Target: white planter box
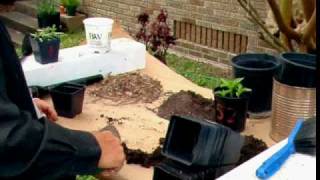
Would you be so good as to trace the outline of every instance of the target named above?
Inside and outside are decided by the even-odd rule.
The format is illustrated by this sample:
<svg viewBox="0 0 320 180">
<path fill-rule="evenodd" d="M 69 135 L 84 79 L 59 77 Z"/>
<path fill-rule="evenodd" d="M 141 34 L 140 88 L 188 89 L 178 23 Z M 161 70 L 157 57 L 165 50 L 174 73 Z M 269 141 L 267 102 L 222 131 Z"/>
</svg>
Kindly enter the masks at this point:
<svg viewBox="0 0 320 180">
<path fill-rule="evenodd" d="M 145 68 L 146 62 L 146 49 L 144 44 L 125 38 L 118 39 L 111 40 L 111 51 L 104 54 L 93 54 L 86 45 L 69 48 L 60 50 L 59 57 L 59 62 L 43 65 L 36 62 L 33 55 L 28 57 L 21 63 L 24 71 L 28 86 L 37 86 L 44 87 L 61 83 L 97 75 L 103 75 L 104 77 L 110 74 L 114 75 L 117 74 L 129 72 Z"/>
</svg>

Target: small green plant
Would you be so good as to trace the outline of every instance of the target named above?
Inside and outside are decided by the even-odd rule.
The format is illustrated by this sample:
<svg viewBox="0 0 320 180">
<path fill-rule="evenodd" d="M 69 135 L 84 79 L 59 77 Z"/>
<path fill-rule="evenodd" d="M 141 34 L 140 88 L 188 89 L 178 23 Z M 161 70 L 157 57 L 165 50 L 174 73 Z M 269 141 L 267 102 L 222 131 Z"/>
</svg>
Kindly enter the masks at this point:
<svg viewBox="0 0 320 180">
<path fill-rule="evenodd" d="M 45 17 L 50 15 L 54 15 L 58 12 L 57 11 L 55 4 L 55 0 L 43 0 L 39 1 L 39 3 L 37 7 L 37 12 L 38 16 L 43 17 Z"/>
<path fill-rule="evenodd" d="M 80 4 L 80 0 L 62 0 L 60 1 L 63 6 L 68 7 L 78 7 Z"/>
<path fill-rule="evenodd" d="M 49 27 L 37 30 L 38 31 L 32 34 L 31 33 L 31 37 L 41 42 L 48 41 L 59 38 L 63 33 L 59 32 L 57 32 L 57 30 L 55 26 L 51 27 Z"/>
<path fill-rule="evenodd" d="M 244 87 L 241 82 L 243 81 L 243 78 L 238 78 L 230 80 L 225 79 L 221 78 L 223 79 L 220 79 L 220 83 L 218 87 L 218 89 L 215 93 L 218 95 L 223 97 L 238 98 L 244 93 L 247 92 L 251 92 L 251 89 Z"/>
</svg>

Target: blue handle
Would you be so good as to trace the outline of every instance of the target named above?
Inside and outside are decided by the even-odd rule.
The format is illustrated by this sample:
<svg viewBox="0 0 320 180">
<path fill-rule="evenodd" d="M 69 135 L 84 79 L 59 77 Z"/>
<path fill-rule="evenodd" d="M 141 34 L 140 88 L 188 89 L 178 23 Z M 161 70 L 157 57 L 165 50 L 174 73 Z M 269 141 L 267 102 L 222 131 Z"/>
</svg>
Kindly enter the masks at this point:
<svg viewBox="0 0 320 180">
<path fill-rule="evenodd" d="M 302 120 L 298 120 L 295 127 L 292 131 L 288 139 L 288 143 L 276 153 L 273 155 L 267 160 L 258 168 L 256 172 L 256 176 L 261 179 L 267 179 L 273 175 L 279 170 L 282 165 L 288 158 L 291 154 L 295 153 L 294 138 L 295 140 L 295 138 L 302 126 L 303 122 Z"/>
</svg>

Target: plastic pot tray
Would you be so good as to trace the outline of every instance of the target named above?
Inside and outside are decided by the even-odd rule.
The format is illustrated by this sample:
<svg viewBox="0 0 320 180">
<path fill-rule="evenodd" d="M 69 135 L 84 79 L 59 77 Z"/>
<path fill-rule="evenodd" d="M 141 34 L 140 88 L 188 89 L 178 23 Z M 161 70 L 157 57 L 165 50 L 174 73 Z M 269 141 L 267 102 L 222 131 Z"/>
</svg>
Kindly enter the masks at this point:
<svg viewBox="0 0 320 180">
<path fill-rule="evenodd" d="M 243 145 L 244 139 L 240 134 L 223 125 L 213 122 L 185 117 L 172 116 L 163 149 L 163 155 L 170 159 L 174 160 L 188 166 L 221 166 L 227 164 L 235 164 L 239 159 L 240 155 L 240 151 Z"/>
</svg>

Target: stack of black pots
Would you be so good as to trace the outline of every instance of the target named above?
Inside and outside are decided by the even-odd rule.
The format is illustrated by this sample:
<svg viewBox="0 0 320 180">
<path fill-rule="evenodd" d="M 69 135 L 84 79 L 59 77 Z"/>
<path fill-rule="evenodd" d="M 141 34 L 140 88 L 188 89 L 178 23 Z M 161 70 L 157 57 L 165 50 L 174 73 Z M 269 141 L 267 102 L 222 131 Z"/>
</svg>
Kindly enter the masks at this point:
<svg viewBox="0 0 320 180">
<path fill-rule="evenodd" d="M 244 139 L 240 134 L 223 125 L 213 122 L 185 117 L 173 116 L 170 121 L 170 123 L 162 153 L 167 159 L 163 162 L 155 166 L 153 180 L 213 180 L 233 168 L 240 158 L 240 152 L 243 145 Z"/>
</svg>

